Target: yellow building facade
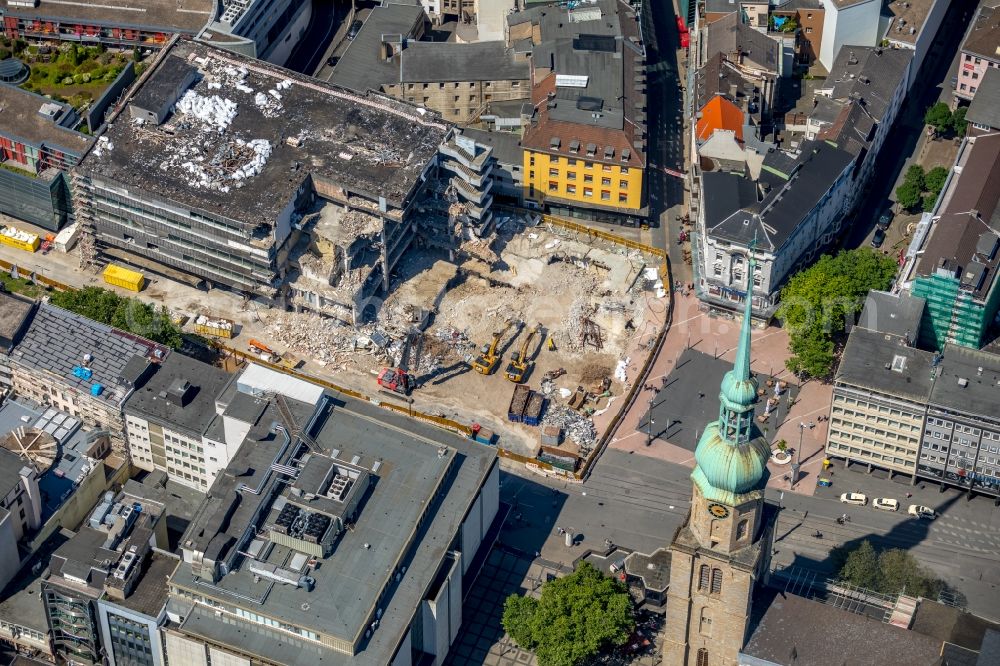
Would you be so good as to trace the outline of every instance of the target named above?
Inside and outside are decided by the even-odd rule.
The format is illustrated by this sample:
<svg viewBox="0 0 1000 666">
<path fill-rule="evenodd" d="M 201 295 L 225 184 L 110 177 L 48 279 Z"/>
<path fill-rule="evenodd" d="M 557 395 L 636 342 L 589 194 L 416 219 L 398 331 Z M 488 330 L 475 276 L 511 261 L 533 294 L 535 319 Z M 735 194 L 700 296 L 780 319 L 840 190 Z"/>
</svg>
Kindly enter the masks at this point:
<svg viewBox="0 0 1000 666">
<path fill-rule="evenodd" d="M 644 173 L 642 168 L 624 166 L 611 160 L 603 161 L 588 156 L 580 157 L 557 155 L 526 149 L 523 153 L 523 164 L 525 199 L 541 203 L 554 198 L 586 207 L 591 206 L 598 207 L 637 210 L 643 207 L 643 193 Z"/>
</svg>

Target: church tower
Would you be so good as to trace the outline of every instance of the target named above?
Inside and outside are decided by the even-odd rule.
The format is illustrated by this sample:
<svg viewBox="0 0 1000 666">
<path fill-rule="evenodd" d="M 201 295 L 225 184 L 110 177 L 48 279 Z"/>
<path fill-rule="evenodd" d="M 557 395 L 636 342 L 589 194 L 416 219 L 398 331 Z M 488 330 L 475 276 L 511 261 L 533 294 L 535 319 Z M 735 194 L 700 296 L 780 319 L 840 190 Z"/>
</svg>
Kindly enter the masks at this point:
<svg viewBox="0 0 1000 666">
<path fill-rule="evenodd" d="M 747 633 L 753 589 L 765 560 L 767 544 L 761 543 L 764 493 L 769 473 L 766 466 L 771 450 L 755 423 L 754 414 L 758 385 L 750 370 L 751 348 L 751 296 L 748 292 L 734 367 L 725 374 L 721 385 L 719 419 L 707 425 L 696 447 L 691 512 L 670 546 L 672 555 L 664 634 L 663 663 L 670 666 L 735 666 Z M 747 284 L 752 285 L 755 263 L 751 259 Z"/>
</svg>

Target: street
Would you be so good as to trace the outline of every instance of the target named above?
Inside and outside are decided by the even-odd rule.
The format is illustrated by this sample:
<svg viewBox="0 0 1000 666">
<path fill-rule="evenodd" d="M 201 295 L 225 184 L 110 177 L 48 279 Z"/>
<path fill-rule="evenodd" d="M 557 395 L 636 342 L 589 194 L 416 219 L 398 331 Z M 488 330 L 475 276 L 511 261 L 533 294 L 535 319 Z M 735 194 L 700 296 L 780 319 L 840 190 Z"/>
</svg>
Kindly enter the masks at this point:
<svg viewBox="0 0 1000 666">
<path fill-rule="evenodd" d="M 926 109 L 938 100 L 950 101 L 952 93 L 950 80 L 956 71 L 959 47 L 972 14 L 977 4 L 975 0 L 956 0 L 950 4 L 937 35 L 920 72 L 915 74 L 918 82 L 913 85 L 877 158 L 872 178 L 859 204 L 850 232 L 843 237 L 844 247 L 851 248 L 867 245 L 872 237 L 876 219 L 895 201 L 894 190 L 900 178 L 926 140 L 923 119 Z M 882 250 L 890 251 L 901 238 L 905 225 L 893 223 Z"/>
<path fill-rule="evenodd" d="M 683 213 L 684 191 L 683 180 L 667 174 L 663 167 L 682 172 L 685 168 L 682 77 L 678 60 L 678 43 L 673 2 L 643 2 L 643 36 L 646 42 L 648 99 L 647 106 L 648 167 L 646 175 L 653 245 L 668 249 L 675 280 L 690 280 L 690 269 L 683 261 L 680 244 L 672 241 L 679 233 L 679 224 L 673 218 Z"/>
</svg>

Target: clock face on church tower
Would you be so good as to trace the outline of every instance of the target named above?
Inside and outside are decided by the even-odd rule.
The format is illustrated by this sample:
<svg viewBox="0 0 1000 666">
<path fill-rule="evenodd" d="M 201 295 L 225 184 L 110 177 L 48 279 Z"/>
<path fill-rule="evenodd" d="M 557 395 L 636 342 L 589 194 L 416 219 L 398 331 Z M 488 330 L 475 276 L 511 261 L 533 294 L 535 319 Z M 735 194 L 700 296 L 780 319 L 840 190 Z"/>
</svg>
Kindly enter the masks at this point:
<svg viewBox="0 0 1000 666">
<path fill-rule="evenodd" d="M 713 503 L 708 505 L 708 510 L 711 515 L 715 518 L 719 519 L 723 519 L 729 516 L 730 511 L 727 507 L 721 504 Z"/>
</svg>

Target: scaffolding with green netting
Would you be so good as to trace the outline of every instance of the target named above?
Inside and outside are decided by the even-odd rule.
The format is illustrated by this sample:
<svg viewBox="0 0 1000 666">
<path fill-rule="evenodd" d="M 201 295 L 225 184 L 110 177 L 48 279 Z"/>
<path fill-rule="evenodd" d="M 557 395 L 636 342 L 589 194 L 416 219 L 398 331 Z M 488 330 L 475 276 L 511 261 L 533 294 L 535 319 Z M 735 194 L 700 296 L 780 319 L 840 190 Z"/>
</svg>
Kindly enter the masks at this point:
<svg viewBox="0 0 1000 666">
<path fill-rule="evenodd" d="M 914 281 L 911 294 L 925 299 L 926 303 L 921 325 L 920 338 L 921 345 L 941 350 L 946 342 L 977 349 L 982 346 L 987 327 L 997 312 L 999 289 L 991 289 L 987 300 L 977 299 L 972 292 L 961 289 L 959 279 L 946 275 L 929 275 L 917 277 Z"/>
</svg>

